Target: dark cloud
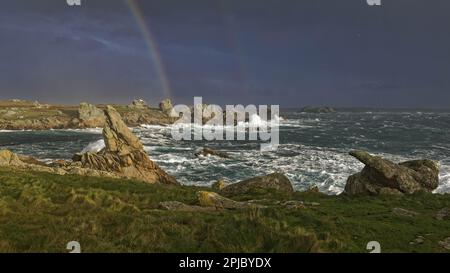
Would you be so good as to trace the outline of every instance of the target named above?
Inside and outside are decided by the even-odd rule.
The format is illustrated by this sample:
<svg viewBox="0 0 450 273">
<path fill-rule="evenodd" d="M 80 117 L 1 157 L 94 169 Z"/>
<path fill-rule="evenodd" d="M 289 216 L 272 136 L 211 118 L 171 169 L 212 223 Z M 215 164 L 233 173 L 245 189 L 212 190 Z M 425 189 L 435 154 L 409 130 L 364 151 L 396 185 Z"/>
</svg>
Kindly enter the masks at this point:
<svg viewBox="0 0 450 273">
<path fill-rule="evenodd" d="M 302 1 L 298 0 L 216 0 L 151 0 L 137 1 L 147 25 L 153 32 L 176 101 L 191 103 L 193 95 L 203 95 L 207 101 L 222 103 L 266 103 L 296 106 L 311 104 L 346 106 L 413 107 L 450 107 L 450 62 L 449 1 L 406 0 L 382 1 L 382 7 L 369 7 L 364 0 L 335 1 L 331 0 Z M 127 102 L 135 97 L 142 97 L 154 103 L 165 97 L 153 57 L 137 24 L 125 0 L 83 0 L 83 6 L 78 8 L 68 7 L 64 0 L 9 0 L 2 2 L 0 13 L 0 98 L 18 97 L 56 102 L 74 103 L 82 101 L 105 102 Z"/>
</svg>

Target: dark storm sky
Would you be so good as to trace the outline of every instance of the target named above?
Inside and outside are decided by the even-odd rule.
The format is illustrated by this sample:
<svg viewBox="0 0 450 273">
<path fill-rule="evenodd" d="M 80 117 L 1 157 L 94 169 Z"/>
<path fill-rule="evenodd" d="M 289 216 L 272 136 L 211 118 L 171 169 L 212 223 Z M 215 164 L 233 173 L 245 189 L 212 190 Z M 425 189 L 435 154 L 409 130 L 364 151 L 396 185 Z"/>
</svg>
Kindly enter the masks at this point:
<svg viewBox="0 0 450 273">
<path fill-rule="evenodd" d="M 450 107 L 450 0 L 382 0 L 382 7 L 369 7 L 364 0 L 273 0 L 143 0 L 138 2 L 147 27 L 152 30 L 175 102 L 192 104 L 194 95 L 202 96 L 209 103 L 276 104 L 287 107 L 309 105 L 396 107 Z M 124 0 L 82 0 L 82 7 L 69 7 L 64 0 L 0 0 L 0 99 L 15 98 L 34 99 L 45 102 L 78 103 L 82 101 L 99 102 L 128 102 L 134 98 L 143 98 L 154 104 L 166 96 L 152 56 L 130 8 Z"/>
</svg>

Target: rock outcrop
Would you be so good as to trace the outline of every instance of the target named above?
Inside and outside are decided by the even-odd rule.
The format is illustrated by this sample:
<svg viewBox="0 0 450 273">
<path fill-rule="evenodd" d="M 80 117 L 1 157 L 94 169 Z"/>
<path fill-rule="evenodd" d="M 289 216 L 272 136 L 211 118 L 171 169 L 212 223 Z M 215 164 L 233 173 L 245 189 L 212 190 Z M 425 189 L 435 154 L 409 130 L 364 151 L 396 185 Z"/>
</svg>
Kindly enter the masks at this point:
<svg viewBox="0 0 450 273">
<path fill-rule="evenodd" d="M 20 160 L 19 156 L 8 150 L 1 150 L 0 153 L 0 166 L 22 166 L 25 164 Z"/>
<path fill-rule="evenodd" d="M 123 121 L 119 113 L 111 106 L 107 106 L 105 112 L 106 120 L 106 124 L 103 130 L 103 136 L 105 144 L 105 149 L 98 153 L 86 153 L 81 155 L 80 161 L 83 168 L 104 171 L 113 173 L 121 177 L 129 178 L 144 181 L 150 183 L 179 184 L 174 178 L 169 175 L 153 162 L 148 156 L 138 138 L 134 135 Z"/>
<path fill-rule="evenodd" d="M 159 109 L 164 113 L 169 116 L 170 116 L 172 111 L 173 107 L 172 103 L 170 99 L 165 99 L 159 103 Z"/>
<path fill-rule="evenodd" d="M 78 114 L 78 118 L 80 127 L 91 128 L 100 127 L 100 128 L 104 126 L 105 124 L 105 116 L 103 111 L 98 108 L 94 105 L 87 103 L 81 103 L 79 107 Z"/>
<path fill-rule="evenodd" d="M 270 190 L 271 191 L 275 191 L 281 193 L 290 194 L 294 192 L 294 190 L 290 181 L 284 174 L 278 173 L 273 173 L 268 175 L 251 178 L 237 183 L 227 185 L 221 189 L 221 193 L 225 195 L 237 195 L 258 192 Z"/>
<path fill-rule="evenodd" d="M 439 166 L 437 162 L 430 160 L 419 160 L 409 161 L 397 164 L 377 156 L 373 156 L 363 151 L 353 151 L 350 154 L 366 165 L 362 171 L 349 177 L 344 192 L 350 195 L 356 195 L 365 194 L 376 195 L 384 193 L 400 193 L 411 194 L 418 191 L 423 191 L 430 192 L 438 187 L 439 181 Z"/>
<path fill-rule="evenodd" d="M 19 100 L 0 101 L 0 130 L 37 130 L 89 128 L 103 128 L 105 121 L 103 110 L 94 105 L 87 103 L 83 103 L 77 106 L 65 105 L 51 105 Z M 130 105 L 127 106 L 117 105 L 117 109 L 119 110 L 126 124 L 131 127 L 147 124 L 167 125 L 175 122 L 178 118 L 171 117 L 158 109 L 154 109 L 146 106 L 146 103 L 140 100 L 136 100 Z"/>
<path fill-rule="evenodd" d="M 137 100 L 133 100 L 132 102 L 128 107 L 132 109 L 144 110 L 149 108 L 147 102 L 142 99 L 135 99 Z"/>
</svg>

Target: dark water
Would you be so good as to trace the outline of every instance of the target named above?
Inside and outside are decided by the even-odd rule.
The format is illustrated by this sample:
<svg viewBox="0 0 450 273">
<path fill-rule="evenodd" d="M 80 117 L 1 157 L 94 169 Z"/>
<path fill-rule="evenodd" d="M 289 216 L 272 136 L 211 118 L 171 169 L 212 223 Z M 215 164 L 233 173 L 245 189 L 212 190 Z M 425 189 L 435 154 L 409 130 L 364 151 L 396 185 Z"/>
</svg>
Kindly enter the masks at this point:
<svg viewBox="0 0 450 273">
<path fill-rule="evenodd" d="M 248 177 L 279 171 L 286 173 L 292 181 L 297 189 L 304 189 L 317 184 L 321 190 L 328 193 L 337 193 L 341 191 L 348 176 L 360 170 L 363 165 L 347 154 L 352 149 L 362 149 L 398 161 L 421 158 L 427 158 L 441 161 L 441 185 L 438 192 L 450 192 L 450 113 L 434 112 L 384 112 L 380 111 L 368 112 L 343 112 L 328 114 L 308 114 L 291 111 L 282 113 L 284 119 L 280 125 L 280 146 L 276 151 L 260 153 L 260 143 L 245 141 L 176 141 L 172 139 L 170 127 L 156 126 L 139 127 L 134 130 L 144 144 L 151 157 L 166 170 L 177 177 L 182 182 L 188 184 L 208 184 L 220 178 L 235 182 Z M 7 148 L 19 153 L 32 155 L 44 160 L 60 158 L 68 158 L 90 145 L 89 149 L 102 146 L 100 130 L 60 131 L 48 131 L 0 132 L 0 149 Z M 197 159 L 194 155 L 195 151 L 204 146 L 208 146 L 226 151 L 233 157 L 229 160 L 211 157 Z"/>
</svg>

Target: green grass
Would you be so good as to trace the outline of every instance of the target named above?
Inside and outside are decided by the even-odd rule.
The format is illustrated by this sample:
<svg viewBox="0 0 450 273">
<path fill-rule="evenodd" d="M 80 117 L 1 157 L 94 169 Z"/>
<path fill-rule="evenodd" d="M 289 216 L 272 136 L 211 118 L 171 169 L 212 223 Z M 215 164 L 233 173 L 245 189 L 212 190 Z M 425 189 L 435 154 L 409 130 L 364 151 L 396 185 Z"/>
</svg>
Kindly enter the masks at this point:
<svg viewBox="0 0 450 273">
<path fill-rule="evenodd" d="M 389 196 L 352 198 L 344 196 L 327 196 L 322 194 L 297 192 L 291 196 L 275 194 L 235 196 L 234 200 L 263 199 L 268 208 L 231 211 L 227 210 L 207 212 L 174 212 L 157 209 L 160 201 L 179 201 L 195 205 L 197 192 L 206 188 L 150 185 L 141 182 L 73 176 L 61 176 L 42 173 L 20 172 L 0 167 L 0 252 L 66 252 L 65 247 L 68 241 L 80 241 L 83 252 L 308 252 L 312 251 L 329 252 L 368 252 L 365 245 L 370 241 L 379 241 L 383 252 L 447 252 L 437 243 L 450 235 L 450 220 L 437 220 L 433 217 L 439 209 L 450 206 L 450 195 L 417 194 L 413 196 L 395 197 Z M 280 206 L 277 201 L 300 200 L 320 203 L 320 206 L 309 206 L 304 209 L 287 209 Z M 391 211 L 395 206 L 420 213 L 414 218 L 394 215 Z M 410 244 L 418 235 L 425 238 L 423 244 Z"/>
</svg>

